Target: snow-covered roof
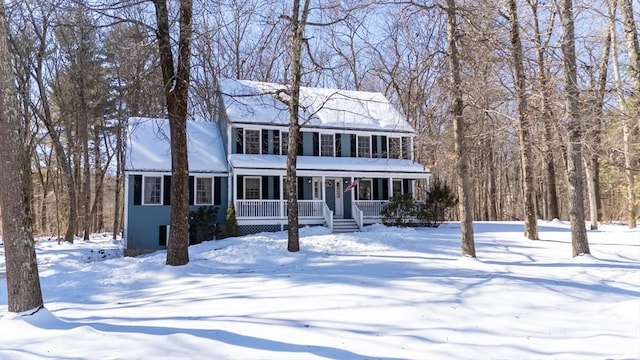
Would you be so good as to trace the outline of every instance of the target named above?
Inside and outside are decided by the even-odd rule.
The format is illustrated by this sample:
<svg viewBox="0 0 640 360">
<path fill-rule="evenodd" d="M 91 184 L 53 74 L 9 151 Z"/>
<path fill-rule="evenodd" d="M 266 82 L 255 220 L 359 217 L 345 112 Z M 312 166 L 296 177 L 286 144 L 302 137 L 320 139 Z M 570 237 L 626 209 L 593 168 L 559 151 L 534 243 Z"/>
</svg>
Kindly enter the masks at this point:
<svg viewBox="0 0 640 360">
<path fill-rule="evenodd" d="M 145 171 L 166 172 L 171 170 L 170 136 L 169 123 L 168 119 L 146 118 L 130 118 L 128 130 L 125 164 L 125 171 Z M 220 133 L 217 123 L 200 121 L 187 121 L 187 147 L 188 153 L 189 171 L 193 173 L 226 173 L 228 167 Z"/>
<path fill-rule="evenodd" d="M 414 133 L 414 130 L 406 120 L 393 106 L 384 95 L 378 92 L 367 92 L 305 87 L 300 87 L 300 102 L 301 106 L 299 122 L 307 127 L 342 129 L 389 131 L 409 133 Z M 242 80 L 226 79 L 220 79 L 219 85 L 228 118 L 232 123 L 251 124 L 288 125 L 287 95 L 283 91 L 288 87 L 283 85 Z"/>
<path fill-rule="evenodd" d="M 297 170 L 300 172 L 309 172 L 318 171 L 348 174 L 352 176 L 360 177 L 369 174 L 378 174 L 395 175 L 399 177 L 403 175 L 407 175 L 412 177 L 425 178 L 430 175 L 430 170 L 420 164 L 410 160 L 402 159 L 370 158 L 336 157 L 323 157 L 297 156 Z M 282 155 L 253 155 L 233 154 L 228 157 L 232 167 L 238 169 L 263 169 L 286 170 L 286 156 Z"/>
</svg>

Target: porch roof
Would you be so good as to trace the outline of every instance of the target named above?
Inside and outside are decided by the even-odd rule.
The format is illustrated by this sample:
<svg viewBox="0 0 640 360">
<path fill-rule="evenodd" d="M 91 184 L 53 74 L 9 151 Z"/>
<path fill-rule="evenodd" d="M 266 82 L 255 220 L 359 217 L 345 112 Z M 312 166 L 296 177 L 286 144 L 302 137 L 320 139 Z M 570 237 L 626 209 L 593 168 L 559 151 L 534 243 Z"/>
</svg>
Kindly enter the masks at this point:
<svg viewBox="0 0 640 360">
<path fill-rule="evenodd" d="M 297 156 L 297 171 L 300 176 L 320 176 L 379 177 L 388 177 L 421 179 L 428 178 L 432 172 L 421 164 L 405 159 L 362 158 L 342 157 L 323 157 Z M 233 154 L 228 157 L 231 168 L 235 170 L 252 170 L 256 176 L 255 170 L 269 170 L 284 174 L 286 167 L 286 155 L 255 155 Z M 240 173 L 248 173 L 245 171 L 236 171 Z"/>
</svg>

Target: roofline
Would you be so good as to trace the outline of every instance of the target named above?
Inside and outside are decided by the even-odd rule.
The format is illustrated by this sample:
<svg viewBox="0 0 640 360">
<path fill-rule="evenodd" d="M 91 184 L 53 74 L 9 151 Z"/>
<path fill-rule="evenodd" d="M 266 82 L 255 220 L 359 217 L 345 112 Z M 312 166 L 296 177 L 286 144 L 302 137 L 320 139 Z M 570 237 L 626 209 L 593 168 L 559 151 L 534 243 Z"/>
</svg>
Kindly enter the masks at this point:
<svg viewBox="0 0 640 360">
<path fill-rule="evenodd" d="M 398 133 L 414 135 L 416 134 L 415 130 L 408 131 L 402 130 L 390 130 L 375 128 L 340 127 L 334 126 L 301 125 L 301 132 L 304 129 L 316 129 L 339 130 L 345 130 L 367 132 L 394 133 Z M 230 124 L 237 125 L 254 125 L 258 127 L 288 128 L 289 126 L 285 124 L 274 124 L 272 123 L 266 124 L 259 122 L 247 122 L 228 120 Z"/>
</svg>

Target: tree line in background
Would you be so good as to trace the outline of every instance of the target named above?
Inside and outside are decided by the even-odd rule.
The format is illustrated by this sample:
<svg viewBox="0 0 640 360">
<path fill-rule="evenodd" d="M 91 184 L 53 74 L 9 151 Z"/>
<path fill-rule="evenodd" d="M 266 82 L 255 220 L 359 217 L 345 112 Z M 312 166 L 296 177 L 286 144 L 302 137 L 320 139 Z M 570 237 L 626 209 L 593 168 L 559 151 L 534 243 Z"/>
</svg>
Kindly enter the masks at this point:
<svg viewBox="0 0 640 360">
<path fill-rule="evenodd" d="M 23 169 L 31 176 L 26 191 L 35 234 L 56 235 L 67 241 L 96 232 L 120 233 L 122 227 L 124 143 L 129 116 L 213 119 L 216 109 L 216 80 L 225 77 L 308 86 L 383 92 L 416 128 L 416 160 L 429 166 L 434 177 L 458 190 L 459 208 L 449 212 L 448 218 L 463 222 L 463 253 L 475 256 L 471 220 L 525 220 L 528 238 L 538 238 L 534 219 L 590 219 L 592 229 L 601 221 L 623 220 L 631 227 L 636 227 L 640 129 L 640 59 L 638 48 L 638 5 L 631 0 L 602 0 L 573 4 L 571 0 L 448 1 L 379 1 L 335 0 L 329 1 L 219 0 L 89 2 L 84 0 L 32 0 L 5 3 L 9 57 L 16 86 L 24 157 L 29 160 Z M 184 60 L 191 73 L 184 78 Z M 189 107 L 179 107 L 181 97 Z"/>
</svg>

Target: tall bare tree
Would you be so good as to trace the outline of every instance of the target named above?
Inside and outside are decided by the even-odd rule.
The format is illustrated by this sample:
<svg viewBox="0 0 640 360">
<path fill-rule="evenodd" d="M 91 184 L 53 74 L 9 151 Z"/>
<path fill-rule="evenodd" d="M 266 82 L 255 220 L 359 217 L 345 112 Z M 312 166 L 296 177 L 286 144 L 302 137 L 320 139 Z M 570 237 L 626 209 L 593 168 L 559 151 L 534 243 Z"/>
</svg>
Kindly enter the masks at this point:
<svg viewBox="0 0 640 360">
<path fill-rule="evenodd" d="M 627 49 L 629 60 L 629 70 L 632 80 L 632 92 L 629 100 L 632 111 L 626 113 L 636 117 L 636 126 L 640 131 L 640 99 L 640 48 L 638 36 L 638 28 L 635 23 L 632 4 L 632 0 L 620 0 L 621 13 L 623 21 L 623 26 L 626 37 Z M 625 134 L 625 174 L 628 184 L 627 198 L 628 204 L 628 220 L 630 229 L 637 227 L 637 219 L 635 185 L 635 175 L 632 166 L 633 159 L 628 147 L 629 145 L 629 135 L 630 129 Z M 633 124 L 627 126 L 633 128 Z"/>
<path fill-rule="evenodd" d="M 630 121 L 631 114 L 639 110 L 633 108 L 634 100 L 625 98 L 621 71 L 619 61 L 618 42 L 615 28 L 611 26 L 610 31 L 612 38 L 612 63 L 615 86 L 615 90 L 620 106 L 620 110 L 619 117 L 622 129 L 622 143 L 623 169 L 626 185 L 626 210 L 627 220 L 630 228 L 636 228 L 636 210 L 635 201 L 636 197 L 635 186 L 635 175 L 632 168 L 632 145 L 631 143 L 632 121 Z M 616 4 L 615 0 L 610 4 L 609 15 L 611 18 L 615 18 Z"/>
<path fill-rule="evenodd" d="M 540 2 L 539 0 L 528 0 L 533 16 L 532 22 L 534 31 L 533 40 L 535 46 L 537 75 L 537 83 L 538 87 L 541 118 L 543 123 L 543 136 L 544 140 L 543 149 L 543 175 L 545 180 L 546 190 L 546 212 L 545 216 L 549 220 L 560 218 L 555 170 L 553 138 L 554 129 L 553 122 L 554 115 L 551 106 L 550 84 L 548 75 L 550 71 L 546 63 L 546 50 L 553 33 L 555 12 L 551 14 L 547 31 L 543 36 L 540 24 L 540 17 L 538 9 Z"/>
<path fill-rule="evenodd" d="M 4 5 L 0 3 L 0 86 L 2 90 L 0 97 L 0 140 L 2 144 L 0 148 L 0 165 L 2 169 L 0 173 L 0 211 L 2 215 L 2 233 L 5 249 L 8 299 L 8 312 L 22 312 L 43 307 L 43 301 L 36 258 L 35 244 L 32 233 L 32 225 L 29 212 L 30 204 L 28 199 L 26 185 L 30 180 L 24 164 L 28 161 L 23 150 L 22 135 L 25 130 L 22 125 L 19 109 L 9 50 L 6 19 Z"/>
<path fill-rule="evenodd" d="M 157 40 L 164 84 L 164 89 L 170 126 L 170 140 L 172 165 L 171 186 L 171 209 L 169 242 L 167 246 L 167 265 L 179 266 L 189 263 L 188 247 L 189 241 L 188 220 L 189 208 L 189 179 L 186 126 L 189 82 L 190 78 L 190 65 L 192 30 L 192 19 L 193 5 L 192 0 L 180 0 L 179 37 L 177 46 L 178 56 L 177 63 L 174 62 L 170 31 L 169 14 L 166 0 L 154 0 L 157 25 Z"/>
<path fill-rule="evenodd" d="M 300 96 L 300 91 L 302 72 L 302 49 L 304 41 L 304 32 L 309 12 L 310 0 L 305 0 L 301 7 L 300 0 L 293 0 L 292 14 L 289 19 L 291 31 L 291 79 L 289 85 L 289 99 L 288 103 L 289 115 L 289 124 L 288 147 L 286 176 L 287 188 L 288 218 L 288 243 L 287 248 L 289 252 L 296 252 L 300 250 L 299 239 L 298 206 L 297 195 L 297 152 L 300 130 L 299 116 Z"/>
<path fill-rule="evenodd" d="M 568 165 L 567 170 L 569 186 L 571 234 L 573 254 L 574 257 L 590 253 L 585 224 L 584 195 L 583 187 L 584 171 L 582 164 L 582 131 L 579 104 L 579 89 L 577 83 L 577 71 L 575 47 L 575 30 L 572 0 L 563 0 L 561 9 L 562 33 L 562 50 L 564 69 L 564 81 L 566 102 L 568 139 L 567 154 Z"/>
<path fill-rule="evenodd" d="M 457 20 L 458 15 L 455 0 L 447 0 L 445 9 L 447 18 L 447 35 L 451 93 L 452 93 L 452 110 L 455 146 L 456 166 L 456 175 L 459 204 L 459 212 L 461 227 L 461 244 L 462 256 L 476 257 L 472 213 L 471 197 L 469 184 L 468 153 L 466 147 L 465 133 L 464 108 L 462 88 L 460 57 L 458 46 L 458 40 L 459 34 Z"/>
<path fill-rule="evenodd" d="M 519 133 L 522 174 L 524 205 L 525 227 L 525 236 L 532 240 L 539 240 L 536 220 L 536 216 L 533 198 L 533 186 L 531 148 L 529 131 L 531 125 L 529 119 L 529 113 L 526 90 L 526 83 L 522 45 L 520 37 L 520 26 L 518 18 L 518 12 L 516 0 L 508 0 L 509 13 L 511 50 L 515 72 L 515 92 L 518 105 Z"/>
</svg>

